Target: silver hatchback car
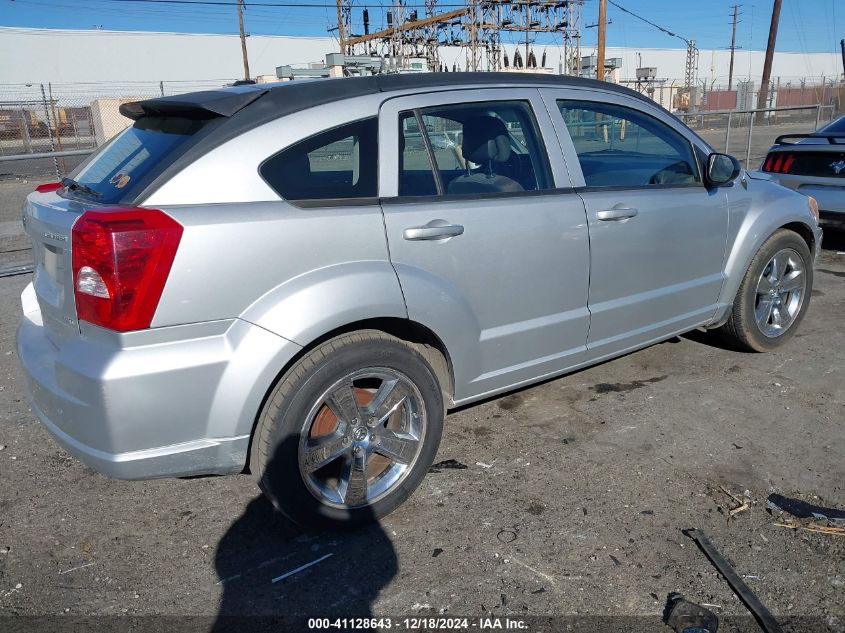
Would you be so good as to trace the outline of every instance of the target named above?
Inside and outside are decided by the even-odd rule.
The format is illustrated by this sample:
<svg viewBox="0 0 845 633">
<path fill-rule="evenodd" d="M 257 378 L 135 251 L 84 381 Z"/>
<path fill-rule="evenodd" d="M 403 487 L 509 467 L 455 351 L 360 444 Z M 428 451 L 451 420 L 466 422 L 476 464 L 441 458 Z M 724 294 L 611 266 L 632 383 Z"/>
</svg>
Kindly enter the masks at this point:
<svg viewBox="0 0 845 633">
<path fill-rule="evenodd" d="M 452 73 L 369 77 L 237 87 L 126 104 L 121 111 L 135 122 L 60 184 L 41 186 L 25 202 L 24 219 L 38 262 L 33 281 L 24 291 L 17 349 L 31 389 L 33 411 L 58 442 L 92 468 L 114 477 L 131 479 L 250 471 L 276 507 L 296 521 L 327 526 L 352 525 L 379 518 L 400 505 L 421 482 L 437 451 L 446 410 L 608 359 L 696 328 L 718 329 L 748 350 L 769 351 L 790 338 L 807 310 L 821 237 L 814 200 L 740 171 L 735 159 L 715 152 L 667 111 L 633 91 L 606 83 L 565 77 Z"/>
</svg>

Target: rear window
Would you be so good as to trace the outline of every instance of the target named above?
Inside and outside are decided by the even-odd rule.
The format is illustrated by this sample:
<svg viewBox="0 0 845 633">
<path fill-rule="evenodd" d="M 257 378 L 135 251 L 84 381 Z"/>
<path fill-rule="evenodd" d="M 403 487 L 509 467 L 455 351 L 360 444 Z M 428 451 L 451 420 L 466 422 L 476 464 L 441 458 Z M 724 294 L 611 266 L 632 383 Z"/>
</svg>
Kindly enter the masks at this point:
<svg viewBox="0 0 845 633">
<path fill-rule="evenodd" d="M 843 134 L 845 137 L 845 117 L 842 117 L 825 126 L 818 131 L 818 133 L 831 134 Z"/>
<path fill-rule="evenodd" d="M 118 135 L 111 141 L 73 176 L 74 180 L 100 195 L 76 190 L 72 195 L 107 203 L 119 202 L 131 187 L 136 184 L 154 168 L 171 155 L 204 125 L 207 121 L 168 117 L 143 117 Z"/>
</svg>

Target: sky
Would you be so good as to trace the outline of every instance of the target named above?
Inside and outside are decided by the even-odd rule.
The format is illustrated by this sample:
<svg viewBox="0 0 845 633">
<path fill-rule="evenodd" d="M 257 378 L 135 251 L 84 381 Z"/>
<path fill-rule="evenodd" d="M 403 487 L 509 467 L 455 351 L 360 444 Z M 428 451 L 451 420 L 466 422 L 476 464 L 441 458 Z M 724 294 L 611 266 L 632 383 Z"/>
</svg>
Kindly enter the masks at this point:
<svg viewBox="0 0 845 633">
<path fill-rule="evenodd" d="M 238 33 L 235 0 L 207 0 L 218 4 L 186 4 L 195 0 L 144 0 L 0 0 L 0 26 L 52 28 L 161 31 L 206 33 Z M 619 5 L 687 39 L 696 39 L 699 49 L 728 48 L 730 44 L 732 4 L 741 3 L 736 45 L 745 50 L 765 50 L 772 7 L 772 0 L 741 1 L 737 0 L 613 0 Z M 845 2 L 841 0 L 783 0 L 776 50 L 796 52 L 839 52 L 839 40 L 845 37 Z M 270 35 L 326 36 L 337 20 L 334 0 L 247 0 L 245 19 L 247 33 Z M 640 48 L 653 47 L 677 48 L 685 46 L 684 42 L 668 35 L 608 3 L 608 46 Z M 384 27 L 385 12 L 392 0 L 353 0 L 353 26 L 360 24 L 362 9 L 368 6 L 372 31 Z M 598 0 L 586 0 L 583 9 L 583 25 L 594 25 L 597 19 Z M 583 28 L 582 49 L 595 47 L 596 28 Z M 461 0 L 440 0 L 437 5 L 444 11 L 463 6 Z M 423 0 L 405 0 L 406 5 L 422 10 Z M 505 42 L 519 38 L 503 37 Z"/>
</svg>

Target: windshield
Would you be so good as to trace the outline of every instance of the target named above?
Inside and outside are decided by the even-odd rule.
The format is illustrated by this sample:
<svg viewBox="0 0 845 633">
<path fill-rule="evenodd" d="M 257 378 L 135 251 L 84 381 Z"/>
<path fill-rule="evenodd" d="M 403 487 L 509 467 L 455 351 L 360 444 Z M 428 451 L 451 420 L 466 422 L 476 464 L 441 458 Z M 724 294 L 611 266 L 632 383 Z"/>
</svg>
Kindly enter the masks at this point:
<svg viewBox="0 0 845 633">
<path fill-rule="evenodd" d="M 75 197 L 84 197 L 106 203 L 113 203 L 122 199 L 128 188 L 135 184 L 155 167 L 168 159 L 170 155 L 207 122 L 173 117 L 143 117 L 118 135 L 88 163 L 83 165 L 73 179 L 82 186 L 70 193 Z"/>
</svg>

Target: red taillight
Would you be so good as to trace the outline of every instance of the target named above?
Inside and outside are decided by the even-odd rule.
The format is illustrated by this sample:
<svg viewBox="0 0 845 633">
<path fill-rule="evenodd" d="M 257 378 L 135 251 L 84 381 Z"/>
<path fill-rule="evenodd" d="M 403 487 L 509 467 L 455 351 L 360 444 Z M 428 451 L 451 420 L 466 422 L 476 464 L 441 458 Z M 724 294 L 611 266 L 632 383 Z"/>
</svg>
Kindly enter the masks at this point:
<svg viewBox="0 0 845 633">
<path fill-rule="evenodd" d="M 763 166 L 763 171 L 778 173 L 788 173 L 795 159 L 794 155 L 790 153 L 772 153 L 767 156 Z"/>
<path fill-rule="evenodd" d="M 177 251 L 183 230 L 182 226 L 160 210 L 135 208 L 87 211 L 75 223 L 72 230 L 72 263 L 74 290 L 78 318 L 112 330 L 125 331 L 149 328 Z"/>
<path fill-rule="evenodd" d="M 35 190 L 36 192 L 43 193 L 55 191 L 63 187 L 63 185 L 59 182 L 52 183 L 46 183 L 38 185 Z"/>
<path fill-rule="evenodd" d="M 770 172 L 772 167 L 774 156 L 773 154 L 769 154 L 766 159 L 763 167 L 763 171 Z"/>
</svg>

